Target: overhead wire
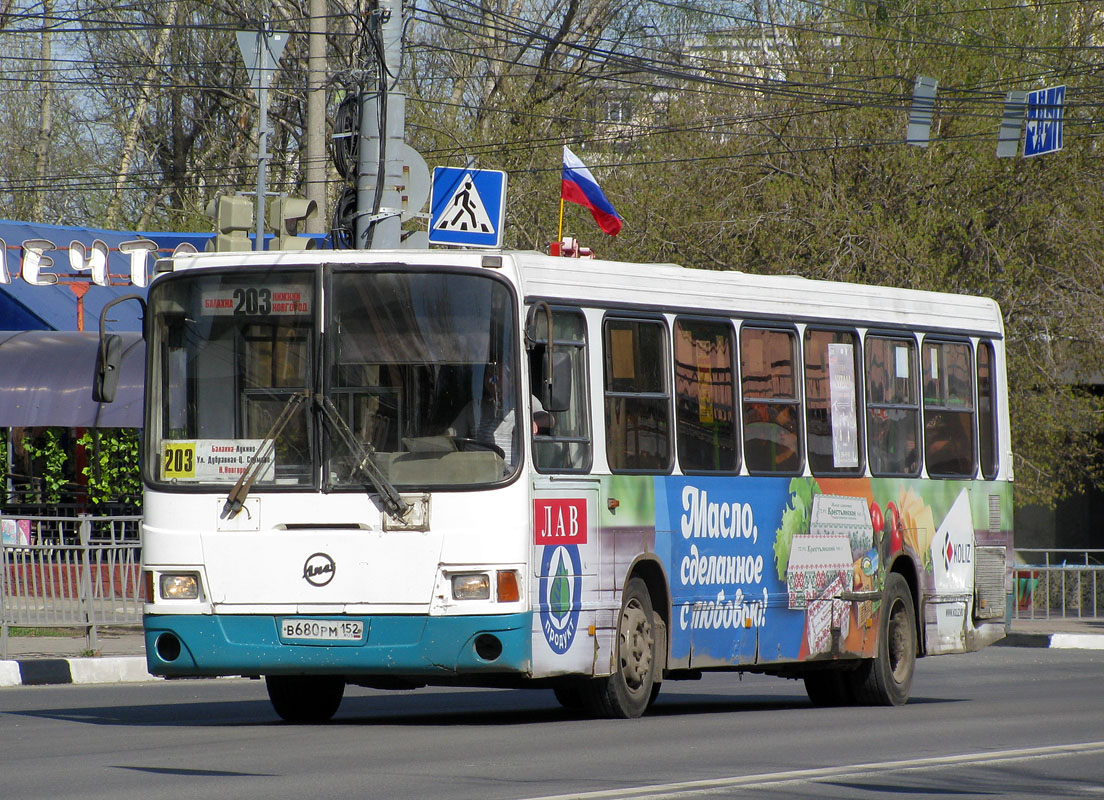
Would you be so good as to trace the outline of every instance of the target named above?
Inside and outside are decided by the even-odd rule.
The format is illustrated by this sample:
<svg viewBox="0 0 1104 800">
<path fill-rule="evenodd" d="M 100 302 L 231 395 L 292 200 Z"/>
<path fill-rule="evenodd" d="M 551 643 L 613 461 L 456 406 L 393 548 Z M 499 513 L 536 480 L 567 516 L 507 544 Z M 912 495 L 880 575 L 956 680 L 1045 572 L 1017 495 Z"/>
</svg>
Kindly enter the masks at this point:
<svg viewBox="0 0 1104 800">
<path fill-rule="evenodd" d="M 865 89 L 861 91 L 835 86 L 839 96 L 826 100 L 817 92 L 824 89 L 824 83 L 804 83 L 781 80 L 775 81 L 733 70 L 726 65 L 726 69 L 710 69 L 708 75 L 702 75 L 707 60 L 696 60 L 697 69 L 675 69 L 661 59 L 659 51 L 649 57 L 645 48 L 630 56 L 614 52 L 599 40 L 599 45 L 573 45 L 569 47 L 578 57 L 595 64 L 613 65 L 612 69 L 595 79 L 631 87 L 651 86 L 638 77 L 629 76 L 644 74 L 671 81 L 681 81 L 707 88 L 699 90 L 704 94 L 722 97 L 733 91 L 755 92 L 765 97 L 783 96 L 798 102 L 807 102 L 839 108 L 874 107 L 901 112 L 906 106 L 908 97 L 906 92 L 886 92 Z M 507 32 L 536 41 L 551 42 L 550 33 L 519 17 L 511 17 L 492 10 Z M 406 23 L 411 25 L 416 14 L 423 14 L 421 22 L 455 32 L 455 24 L 462 21 L 459 15 L 464 6 L 454 2 L 450 7 L 457 13 L 434 19 L 421 7 Z M 700 122 L 695 126 L 656 126 L 657 132 L 677 132 L 695 127 L 701 130 L 709 129 L 725 121 Z M 517 148 L 539 144 L 537 140 L 480 143 L 477 148 L 500 150 L 505 143 Z M 468 53 L 519 67 L 517 59 L 490 55 L 484 48 L 475 48 Z M 477 105 L 468 107 L 488 113 L 519 114 L 522 110 Z M 199 83 L 156 85 L 160 89 L 207 89 L 213 87 Z M 991 109 L 1001 98 L 995 91 L 980 98 L 986 109 Z M 864 82 L 902 80 L 897 76 L 861 76 Z M 197 62 L 197 66 L 219 65 L 228 68 L 235 66 L 236 62 L 216 61 L 212 62 Z M 740 66 L 748 70 L 762 70 L 762 65 L 748 63 Z M 748 119 L 733 117 L 730 125 L 748 124 Z M 574 77 L 575 71 L 554 69 L 560 74 Z M 979 102 L 968 96 L 957 101 L 961 103 Z M 946 46 L 947 42 L 933 41 L 928 46 Z M 827 35 L 825 31 L 806 27 L 802 29 Z M 518 41 L 507 41 L 504 46 L 517 46 Z M 432 51 L 435 45 L 421 44 L 428 51 Z M 218 26 L 204 26 L 206 30 L 219 30 Z M 1053 2 L 1046 5 L 1069 5 L 1064 2 Z M 658 5 L 675 5 L 657 0 Z M 778 69 L 789 69 L 788 65 L 779 65 Z M 1042 78 L 1047 76 L 1046 71 L 1039 71 Z M 900 144 L 899 138 L 890 143 Z"/>
</svg>

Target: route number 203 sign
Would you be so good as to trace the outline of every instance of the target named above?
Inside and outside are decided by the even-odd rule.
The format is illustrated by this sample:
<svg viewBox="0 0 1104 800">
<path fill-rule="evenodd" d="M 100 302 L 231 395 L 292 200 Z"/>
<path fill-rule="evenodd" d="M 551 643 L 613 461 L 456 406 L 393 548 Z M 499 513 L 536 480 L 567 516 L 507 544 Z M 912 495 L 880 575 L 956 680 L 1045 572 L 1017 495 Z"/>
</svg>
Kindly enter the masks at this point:
<svg viewBox="0 0 1104 800">
<path fill-rule="evenodd" d="M 176 440 L 163 442 L 161 457 L 161 479 L 194 482 L 232 482 L 237 480 L 245 471 L 253 455 L 261 445 L 263 440 Z M 258 477 L 260 481 L 271 480 L 274 473 L 275 461 L 274 453 L 270 453 L 262 462 L 262 468 Z"/>
<path fill-rule="evenodd" d="M 310 289 L 306 286 L 239 286 L 237 287 L 223 287 L 203 292 L 201 296 L 201 313 L 208 316 L 272 316 L 305 315 L 310 313 Z"/>
</svg>

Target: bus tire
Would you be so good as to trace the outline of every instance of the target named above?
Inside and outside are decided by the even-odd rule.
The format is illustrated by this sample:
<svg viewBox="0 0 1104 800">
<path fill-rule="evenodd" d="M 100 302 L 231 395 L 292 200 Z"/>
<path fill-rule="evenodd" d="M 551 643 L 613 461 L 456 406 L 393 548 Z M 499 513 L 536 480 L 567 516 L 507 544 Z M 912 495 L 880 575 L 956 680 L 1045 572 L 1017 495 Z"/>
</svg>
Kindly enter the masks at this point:
<svg viewBox="0 0 1104 800">
<path fill-rule="evenodd" d="M 554 696 L 560 705 L 566 709 L 575 710 L 583 709 L 587 706 L 584 682 L 569 679 L 556 683 L 553 687 Z"/>
<path fill-rule="evenodd" d="M 854 699 L 849 680 L 850 676 L 838 668 L 832 667 L 808 672 L 803 676 L 807 695 L 814 706 L 825 707 L 848 705 L 853 704 Z"/>
<path fill-rule="evenodd" d="M 305 724 L 314 724 L 328 721 L 336 712 L 343 698 L 345 681 L 343 676 L 290 676 L 270 675 L 265 677 L 268 694 L 273 707 L 279 717 L 287 722 Z"/>
<path fill-rule="evenodd" d="M 907 581 L 899 573 L 888 573 L 886 579 L 880 616 L 876 657 L 866 661 L 856 670 L 848 675 L 856 702 L 865 705 L 883 705 L 896 706 L 905 704 L 908 700 L 915 668 L 917 649 L 917 630 L 913 599 Z"/>
<path fill-rule="evenodd" d="M 592 711 L 601 716 L 626 719 L 639 717 L 646 711 L 653 699 L 653 690 L 657 684 L 656 677 L 657 663 L 656 620 L 649 592 L 643 580 L 634 577 L 625 584 L 621 611 L 618 620 L 614 670 L 612 675 L 591 681 L 588 705 Z"/>
</svg>

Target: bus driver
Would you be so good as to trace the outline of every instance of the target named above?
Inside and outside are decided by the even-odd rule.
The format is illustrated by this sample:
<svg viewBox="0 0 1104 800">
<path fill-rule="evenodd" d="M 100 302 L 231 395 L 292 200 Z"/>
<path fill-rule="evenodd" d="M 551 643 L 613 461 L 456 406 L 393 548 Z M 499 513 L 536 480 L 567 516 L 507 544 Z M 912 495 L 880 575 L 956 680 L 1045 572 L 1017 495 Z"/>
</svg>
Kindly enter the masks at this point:
<svg viewBox="0 0 1104 800">
<path fill-rule="evenodd" d="M 514 466 L 516 404 L 514 397 L 511 369 L 502 362 L 492 362 L 484 366 L 482 392 L 467 404 L 449 427 L 449 434 L 458 439 L 468 439 L 500 449 L 508 468 Z M 548 426 L 550 419 L 537 398 L 532 397 L 533 411 L 532 433 L 537 433 L 539 423 Z"/>
</svg>

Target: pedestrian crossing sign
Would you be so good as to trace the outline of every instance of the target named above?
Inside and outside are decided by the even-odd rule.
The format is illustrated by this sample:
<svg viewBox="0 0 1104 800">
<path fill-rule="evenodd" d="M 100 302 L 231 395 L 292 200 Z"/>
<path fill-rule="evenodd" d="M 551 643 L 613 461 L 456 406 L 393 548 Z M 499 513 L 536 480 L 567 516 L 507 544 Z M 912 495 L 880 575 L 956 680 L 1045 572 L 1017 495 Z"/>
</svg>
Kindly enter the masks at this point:
<svg viewBox="0 0 1104 800">
<path fill-rule="evenodd" d="M 446 167 L 434 168 L 431 192 L 431 215 L 429 227 L 429 243 L 494 248 L 502 247 L 502 231 L 505 211 L 506 173 L 502 171 Z"/>
</svg>

